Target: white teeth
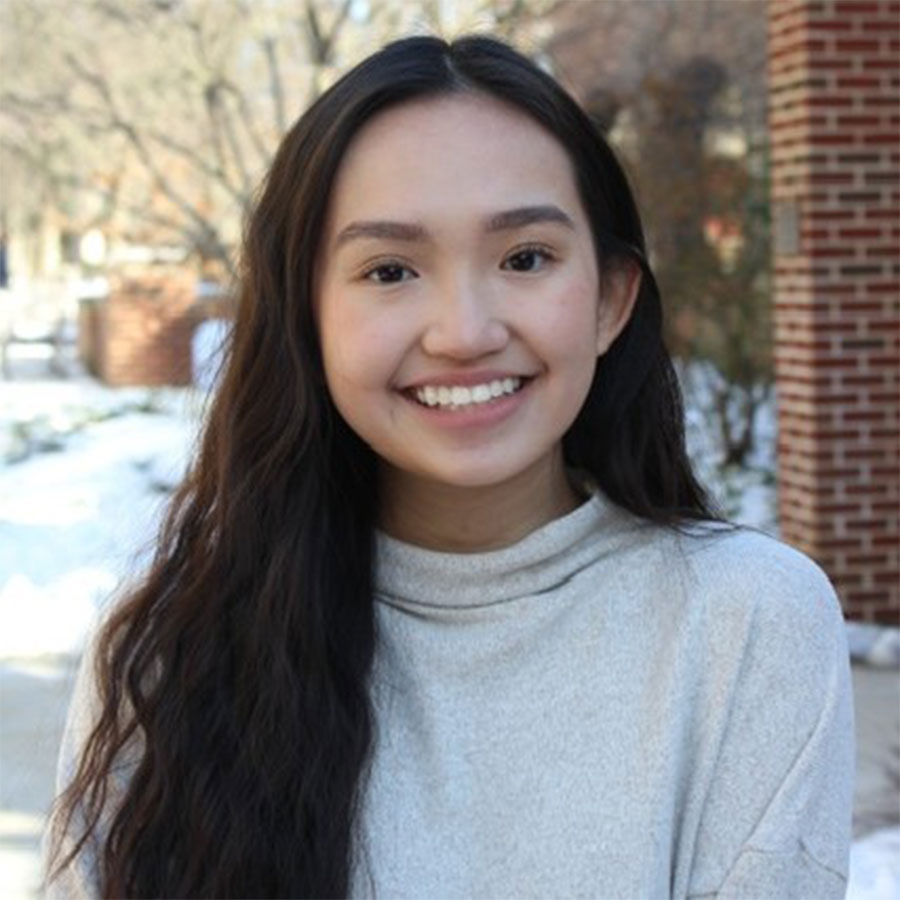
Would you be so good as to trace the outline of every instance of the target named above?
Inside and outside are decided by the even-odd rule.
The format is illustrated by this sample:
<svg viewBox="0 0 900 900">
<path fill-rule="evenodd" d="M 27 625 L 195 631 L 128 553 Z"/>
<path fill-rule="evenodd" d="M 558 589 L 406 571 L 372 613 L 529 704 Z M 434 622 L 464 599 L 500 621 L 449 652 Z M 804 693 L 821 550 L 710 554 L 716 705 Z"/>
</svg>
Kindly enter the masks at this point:
<svg viewBox="0 0 900 900">
<path fill-rule="evenodd" d="M 415 389 L 416 400 L 430 407 L 460 408 L 485 403 L 506 394 L 512 394 L 519 390 L 523 383 L 522 379 L 517 377 L 509 377 L 469 387 L 457 386 L 437 386 L 429 385 Z"/>
</svg>

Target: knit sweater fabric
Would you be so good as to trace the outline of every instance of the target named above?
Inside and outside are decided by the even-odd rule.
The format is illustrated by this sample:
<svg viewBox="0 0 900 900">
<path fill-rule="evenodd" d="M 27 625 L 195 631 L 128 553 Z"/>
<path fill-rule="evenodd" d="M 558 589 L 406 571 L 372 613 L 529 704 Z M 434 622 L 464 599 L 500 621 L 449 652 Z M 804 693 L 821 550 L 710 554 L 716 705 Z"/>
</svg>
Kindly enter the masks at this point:
<svg viewBox="0 0 900 900">
<path fill-rule="evenodd" d="M 371 683 L 377 734 L 358 824 L 351 896 L 389 898 L 622 898 L 703 897 L 840 898 L 846 890 L 854 769 L 852 706 L 846 640 L 837 598 L 822 571 L 805 556 L 757 532 L 699 525 L 680 532 L 641 522 L 597 494 L 573 512 L 539 529 L 511 547 L 485 553 L 453 554 L 424 550 L 379 534 L 376 581 L 378 648 Z M 60 782 L 68 782 L 85 732 L 92 688 L 83 676 L 76 691 L 60 761 Z M 96 860 L 90 846 L 51 889 L 50 897 L 97 896 Z"/>
</svg>

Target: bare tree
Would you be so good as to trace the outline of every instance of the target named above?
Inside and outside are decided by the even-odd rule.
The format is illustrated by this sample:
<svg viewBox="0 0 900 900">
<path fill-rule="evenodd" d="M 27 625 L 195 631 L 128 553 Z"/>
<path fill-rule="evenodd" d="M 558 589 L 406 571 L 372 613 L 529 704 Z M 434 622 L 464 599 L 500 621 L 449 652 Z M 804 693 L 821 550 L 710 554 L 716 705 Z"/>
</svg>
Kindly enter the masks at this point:
<svg viewBox="0 0 900 900">
<path fill-rule="evenodd" d="M 753 447 L 754 429 L 760 404 L 770 395 L 772 383 L 767 196 L 766 49 L 764 5 L 754 0 L 727 3 L 720 0 L 627 3 L 599 0 L 589 3 L 564 3 L 553 16 L 555 34 L 548 46 L 558 69 L 624 157 L 647 215 L 648 245 L 669 315 L 667 339 L 676 356 L 711 360 L 718 374 L 708 382 L 711 414 L 718 424 L 723 465 L 742 464 Z"/>
<path fill-rule="evenodd" d="M 339 0 L 44 0 L 5 0 L 0 9 L 4 45 L 0 60 L 0 162 L 37 184 L 74 231 L 100 223 L 109 234 L 135 243 L 171 242 L 185 247 L 201 261 L 216 262 L 231 272 L 242 219 L 281 135 L 304 108 L 349 65 L 390 38 L 418 31 L 456 32 L 481 27 L 524 35 L 551 4 L 540 0 L 491 3 L 474 0 L 411 3 Z M 7 202 L 26 203 L 18 194 Z"/>
</svg>

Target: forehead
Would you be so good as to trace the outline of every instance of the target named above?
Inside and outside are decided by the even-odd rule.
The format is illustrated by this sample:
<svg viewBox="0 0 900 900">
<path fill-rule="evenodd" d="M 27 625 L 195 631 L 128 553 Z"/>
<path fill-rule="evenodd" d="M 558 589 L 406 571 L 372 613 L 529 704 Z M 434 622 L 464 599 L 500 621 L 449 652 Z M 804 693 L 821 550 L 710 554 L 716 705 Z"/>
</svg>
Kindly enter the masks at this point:
<svg viewBox="0 0 900 900">
<path fill-rule="evenodd" d="M 570 157 L 558 139 L 530 117 L 511 105 L 481 94 L 461 93 L 411 101 L 389 109 L 372 118 L 353 139 L 340 165 L 331 196 L 329 221 L 333 230 L 357 218 L 393 216 L 423 220 L 468 215 L 479 216 L 524 203 L 555 203 L 574 216 L 580 215 L 580 204 Z"/>
</svg>

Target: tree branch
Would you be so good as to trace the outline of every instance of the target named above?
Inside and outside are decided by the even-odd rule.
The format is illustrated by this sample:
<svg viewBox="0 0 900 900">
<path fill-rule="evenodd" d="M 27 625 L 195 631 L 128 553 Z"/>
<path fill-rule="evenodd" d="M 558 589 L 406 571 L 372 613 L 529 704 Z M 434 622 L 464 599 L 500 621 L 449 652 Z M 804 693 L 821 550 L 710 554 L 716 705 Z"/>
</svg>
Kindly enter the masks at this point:
<svg viewBox="0 0 900 900">
<path fill-rule="evenodd" d="M 323 64 L 331 61 L 335 44 L 341 30 L 350 12 L 352 5 L 352 0 L 344 0 L 339 10 L 325 39 L 325 51 L 326 55 L 322 60 Z"/>
<path fill-rule="evenodd" d="M 226 157 L 221 134 L 221 126 L 217 114 L 219 83 L 214 81 L 209 83 L 204 87 L 203 95 L 212 147 L 216 157 L 218 168 L 224 171 L 227 165 Z"/>
<path fill-rule="evenodd" d="M 86 68 L 70 53 L 66 53 L 65 60 L 75 72 L 97 90 L 109 110 L 111 125 L 126 137 L 151 177 L 156 188 L 195 225 L 206 241 L 227 253 L 219 237 L 217 228 L 189 201 L 178 191 L 160 169 L 155 160 L 143 137 L 136 127 L 119 113 L 109 86 L 102 77 Z"/>
<path fill-rule="evenodd" d="M 323 66 L 330 63 L 335 43 L 352 7 L 352 0 L 344 0 L 326 34 L 320 23 L 318 9 L 315 0 L 305 0 L 305 19 L 306 27 L 304 33 L 313 63 L 318 66 Z"/>
<path fill-rule="evenodd" d="M 240 174 L 243 187 L 243 195 L 246 202 L 252 192 L 252 183 L 244 159 L 242 150 L 232 122 L 231 116 L 227 107 L 221 100 L 217 92 L 215 99 L 215 113 L 222 129 L 236 166 Z"/>
<path fill-rule="evenodd" d="M 174 153 L 181 156 L 200 172 L 206 175 L 222 186 L 232 198 L 243 204 L 247 201 L 247 193 L 243 192 L 232 184 L 226 171 L 218 166 L 211 165 L 198 153 L 189 147 L 169 136 L 152 130 L 147 135 L 148 139 L 157 143 Z"/>
<path fill-rule="evenodd" d="M 283 134 L 287 128 L 283 85 L 277 53 L 276 41 L 269 35 L 260 41 L 266 59 L 269 77 L 269 84 L 275 115 L 276 128 L 279 134 Z"/>
<path fill-rule="evenodd" d="M 221 83 L 222 90 L 229 92 L 237 103 L 238 111 L 246 134 L 256 153 L 261 166 L 269 165 L 272 155 L 272 147 L 260 136 L 249 104 L 244 93 L 228 79 L 223 79 Z"/>
</svg>

